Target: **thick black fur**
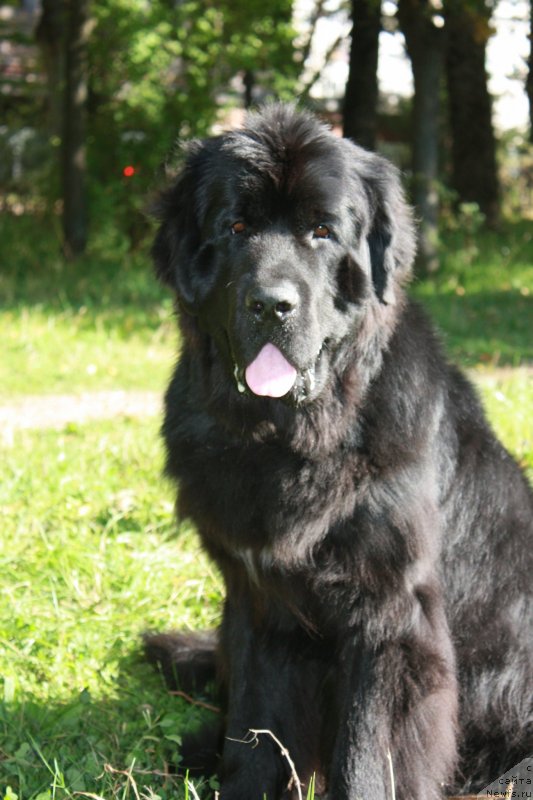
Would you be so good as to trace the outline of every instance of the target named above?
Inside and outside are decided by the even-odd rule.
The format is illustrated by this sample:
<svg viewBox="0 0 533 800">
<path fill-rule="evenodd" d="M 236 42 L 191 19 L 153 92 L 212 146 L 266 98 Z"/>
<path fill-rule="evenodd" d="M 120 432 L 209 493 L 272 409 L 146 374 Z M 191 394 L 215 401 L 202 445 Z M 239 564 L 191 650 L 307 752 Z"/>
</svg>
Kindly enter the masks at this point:
<svg viewBox="0 0 533 800">
<path fill-rule="evenodd" d="M 176 292 L 183 346 L 166 398 L 164 430 L 168 473 L 179 482 L 179 513 L 195 520 L 203 545 L 223 573 L 227 594 L 215 658 L 225 711 L 220 732 L 212 732 L 207 763 L 220 748 L 221 800 L 295 797 L 286 760 L 269 735 L 261 735 L 257 747 L 247 744 L 250 729 L 269 729 L 288 750 L 304 784 L 316 772 L 320 788 L 333 800 L 390 799 L 392 775 L 398 800 L 435 800 L 447 790 L 479 790 L 532 752 L 532 495 L 519 469 L 492 434 L 471 385 L 445 358 L 425 314 L 404 294 L 415 250 L 413 227 L 395 169 L 383 159 L 331 134 L 311 116 L 275 105 L 249 117 L 243 129 L 188 146 L 182 171 L 158 203 L 160 227 L 153 249 L 157 273 Z M 256 397 L 245 387 L 244 370 L 267 341 L 273 343 L 299 371 L 295 387 L 282 399 Z M 147 639 L 147 654 L 188 686 L 194 681 L 183 660 L 187 650 L 209 680 L 216 649 L 178 637 Z M 186 746 L 185 764 L 199 762 Z"/>
</svg>

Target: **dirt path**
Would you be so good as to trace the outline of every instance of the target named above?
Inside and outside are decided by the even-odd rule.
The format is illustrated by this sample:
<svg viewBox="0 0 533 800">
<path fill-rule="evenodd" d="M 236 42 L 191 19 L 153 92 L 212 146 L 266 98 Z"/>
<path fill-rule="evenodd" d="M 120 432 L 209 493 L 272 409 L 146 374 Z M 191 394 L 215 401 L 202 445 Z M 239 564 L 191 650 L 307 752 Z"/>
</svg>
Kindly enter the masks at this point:
<svg viewBox="0 0 533 800">
<path fill-rule="evenodd" d="M 117 390 L 113 391 L 84 392 L 74 395 L 40 395 L 23 397 L 8 405 L 0 405 L 0 432 L 7 432 L 22 429 L 46 428 L 59 429 L 69 424 L 81 424 L 96 420 L 103 420 L 123 416 L 137 417 L 160 414 L 162 410 L 162 394 L 158 392 Z"/>
<path fill-rule="evenodd" d="M 75 395 L 47 395 L 25 396 L 5 405 L 0 404 L 0 437 L 9 438 L 15 430 L 45 428 L 60 429 L 69 424 L 81 424 L 92 421 L 110 419 L 119 416 L 134 417 L 151 416 L 161 414 L 163 398 L 160 392 L 115 390 L 111 391 L 83 392 Z M 472 370 L 469 374 L 474 383 L 482 384 L 507 379 L 513 374 L 525 374 L 533 380 L 533 365 L 515 368 L 506 367 L 493 369 Z"/>
</svg>

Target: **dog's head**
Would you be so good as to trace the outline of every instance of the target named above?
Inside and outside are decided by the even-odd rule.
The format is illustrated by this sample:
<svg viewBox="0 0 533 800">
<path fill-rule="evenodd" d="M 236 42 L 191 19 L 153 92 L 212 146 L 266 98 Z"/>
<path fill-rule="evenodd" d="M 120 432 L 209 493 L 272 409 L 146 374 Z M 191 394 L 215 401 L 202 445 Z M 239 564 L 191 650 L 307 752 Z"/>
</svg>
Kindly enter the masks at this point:
<svg viewBox="0 0 533 800">
<path fill-rule="evenodd" d="M 201 329 L 213 339 L 237 393 L 280 398 L 291 404 L 310 403 L 320 395 L 347 340 L 351 340 L 370 308 L 392 309 L 401 298 L 401 286 L 409 276 L 414 253 L 414 238 L 410 211 L 404 201 L 397 172 L 387 161 L 335 136 L 312 117 L 286 106 L 274 106 L 248 116 L 245 128 L 186 147 L 184 166 L 172 186 L 162 194 L 157 211 L 161 224 L 152 250 L 158 275 L 176 291 L 182 311 L 195 316 Z"/>
</svg>

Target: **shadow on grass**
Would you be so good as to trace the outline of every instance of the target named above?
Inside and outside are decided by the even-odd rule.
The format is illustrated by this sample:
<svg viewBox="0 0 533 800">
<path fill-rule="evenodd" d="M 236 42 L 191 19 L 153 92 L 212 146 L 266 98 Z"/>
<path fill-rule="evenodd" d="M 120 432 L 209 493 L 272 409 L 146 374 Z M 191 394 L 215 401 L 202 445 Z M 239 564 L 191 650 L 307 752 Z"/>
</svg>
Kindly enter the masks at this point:
<svg viewBox="0 0 533 800">
<path fill-rule="evenodd" d="M 0 281 L 1 308 L 5 310 L 17 310 L 36 307 L 48 313 L 77 313 L 81 309 L 100 316 L 119 309 L 135 309 L 156 325 L 161 321 L 161 304 L 171 306 L 170 293 L 155 279 L 150 256 L 150 241 L 148 237 L 137 251 L 130 252 L 119 232 L 105 229 L 95 234 L 93 244 L 87 253 L 74 262 L 66 261 L 61 254 L 58 236 L 48 218 L 12 217 L 0 216 L 0 237 L 3 259 Z"/>
<path fill-rule="evenodd" d="M 139 642 L 139 654 L 122 658 L 119 662 L 119 675 L 108 697 L 95 698 L 85 689 L 65 701 L 40 702 L 30 699 L 9 699 L 9 686 L 4 690 L 8 698 L 0 707 L 0 793 L 3 797 L 8 786 L 22 800 L 40 800 L 69 798 L 78 793 L 87 793 L 107 800 L 137 798 L 141 795 L 168 800 L 184 797 L 184 782 L 172 765 L 178 761 L 180 734 L 199 725 L 211 713 L 168 693 L 160 676 L 141 659 Z M 207 797 L 214 793 L 205 783 L 203 793 Z M 195 781 L 195 785 L 202 788 L 202 781 Z"/>
<path fill-rule="evenodd" d="M 524 296 L 517 291 L 480 292 L 461 295 L 445 294 L 432 296 L 420 295 L 420 301 L 440 330 L 445 347 L 451 356 L 468 367 L 479 362 L 494 366 L 516 366 L 533 362 L 533 340 L 531 336 L 531 321 L 533 317 L 533 296 Z"/>
</svg>

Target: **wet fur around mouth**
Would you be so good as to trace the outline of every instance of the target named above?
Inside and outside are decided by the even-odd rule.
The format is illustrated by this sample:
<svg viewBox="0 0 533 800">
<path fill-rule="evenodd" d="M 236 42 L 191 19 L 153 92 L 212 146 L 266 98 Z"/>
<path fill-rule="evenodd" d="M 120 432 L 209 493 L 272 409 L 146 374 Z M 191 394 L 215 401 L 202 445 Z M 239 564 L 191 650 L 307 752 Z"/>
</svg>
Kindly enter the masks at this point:
<svg viewBox="0 0 533 800">
<path fill-rule="evenodd" d="M 167 472 L 178 484 L 178 513 L 195 521 L 202 544 L 220 569 L 227 590 L 220 630 L 211 637 L 177 634 L 146 637 L 146 652 L 170 681 L 194 689 L 215 674 L 222 713 L 213 731 L 186 736 L 176 762 L 199 771 L 217 768 L 223 800 L 284 799 L 297 796 L 284 758 L 273 742 L 262 738 L 254 749 L 243 744 L 252 729 L 270 730 L 287 749 L 305 786 L 315 774 L 320 788 L 336 800 L 383 800 L 391 795 L 391 773 L 397 800 L 436 800 L 448 792 L 478 792 L 533 752 L 532 492 L 519 468 L 493 435 L 471 384 L 447 360 L 427 316 L 406 294 L 415 250 L 414 225 L 395 169 L 387 161 L 337 137 L 307 113 L 276 104 L 248 117 L 242 129 L 187 146 L 178 174 L 159 199 L 156 211 L 160 225 L 153 248 L 157 275 L 174 291 L 182 340 L 180 356 L 167 391 L 163 428 Z M 268 342 L 299 370 L 299 382 L 315 362 L 315 382 L 280 399 L 253 395 L 243 383 L 244 370 Z"/>
</svg>

